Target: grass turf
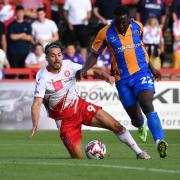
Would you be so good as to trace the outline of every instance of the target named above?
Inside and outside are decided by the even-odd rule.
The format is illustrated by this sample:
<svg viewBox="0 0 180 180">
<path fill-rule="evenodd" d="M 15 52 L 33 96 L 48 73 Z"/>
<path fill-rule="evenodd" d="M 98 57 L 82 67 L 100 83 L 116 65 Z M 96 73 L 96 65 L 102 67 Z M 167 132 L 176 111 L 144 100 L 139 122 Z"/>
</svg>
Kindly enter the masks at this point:
<svg viewBox="0 0 180 180">
<path fill-rule="evenodd" d="M 137 136 L 137 131 L 132 131 L 131 133 L 139 145 L 151 155 L 153 159 L 148 161 L 142 160 L 137 160 L 131 150 L 127 146 L 123 144 L 109 131 L 83 131 L 83 146 L 90 141 L 96 139 L 100 140 L 106 144 L 107 150 L 107 155 L 105 159 L 101 160 L 93 160 L 85 159 L 81 160 L 71 159 L 68 154 L 61 141 L 59 141 L 59 136 L 57 131 L 40 131 L 30 140 L 28 139 L 29 131 L 0 131 L 0 180 L 57 180 L 84 180 L 88 179 L 105 180 L 113 179 L 123 180 L 144 179 L 149 180 L 160 179 L 167 180 L 165 179 L 180 180 L 180 131 L 176 130 L 169 130 L 164 133 L 169 145 L 168 150 L 168 157 L 165 159 L 160 159 L 150 134 L 148 134 L 148 143 L 141 143 Z"/>
</svg>

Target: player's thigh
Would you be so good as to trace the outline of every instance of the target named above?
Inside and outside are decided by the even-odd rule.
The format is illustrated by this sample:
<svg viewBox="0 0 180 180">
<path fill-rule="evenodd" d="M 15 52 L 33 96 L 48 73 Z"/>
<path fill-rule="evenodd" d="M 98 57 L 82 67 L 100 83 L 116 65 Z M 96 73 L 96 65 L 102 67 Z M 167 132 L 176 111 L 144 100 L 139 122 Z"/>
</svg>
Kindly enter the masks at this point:
<svg viewBox="0 0 180 180">
<path fill-rule="evenodd" d="M 133 88 L 132 89 L 129 85 L 128 87 L 128 84 L 123 84 L 119 82 L 118 83 L 117 81 L 116 86 L 118 92 L 119 98 L 124 108 L 128 107 L 132 105 L 136 104 L 137 100 L 137 99 L 134 93 Z"/>
<path fill-rule="evenodd" d="M 116 133 L 117 133 L 123 130 L 124 127 L 112 116 L 108 113 L 101 109 L 100 110 L 99 109 L 94 117 L 93 117 L 91 125 L 95 127 L 99 127 L 107 129 L 112 131 Z"/>
</svg>

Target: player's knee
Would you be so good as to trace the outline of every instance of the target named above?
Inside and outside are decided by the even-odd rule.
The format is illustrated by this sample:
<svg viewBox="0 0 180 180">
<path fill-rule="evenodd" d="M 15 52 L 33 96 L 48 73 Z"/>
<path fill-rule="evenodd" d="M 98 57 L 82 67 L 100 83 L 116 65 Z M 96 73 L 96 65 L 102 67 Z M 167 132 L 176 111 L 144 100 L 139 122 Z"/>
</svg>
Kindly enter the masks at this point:
<svg viewBox="0 0 180 180">
<path fill-rule="evenodd" d="M 142 126 L 143 124 L 139 119 L 135 119 L 134 121 L 134 118 L 131 122 L 133 126 L 138 128 Z"/>
<path fill-rule="evenodd" d="M 144 99 L 140 101 L 140 105 L 142 110 L 143 110 L 144 114 L 146 114 L 152 112 L 154 109 L 154 107 L 151 99 Z"/>
<path fill-rule="evenodd" d="M 142 107 L 142 109 L 144 113 L 144 114 L 148 114 L 154 111 L 154 108 L 152 103 L 145 103 Z"/>
</svg>

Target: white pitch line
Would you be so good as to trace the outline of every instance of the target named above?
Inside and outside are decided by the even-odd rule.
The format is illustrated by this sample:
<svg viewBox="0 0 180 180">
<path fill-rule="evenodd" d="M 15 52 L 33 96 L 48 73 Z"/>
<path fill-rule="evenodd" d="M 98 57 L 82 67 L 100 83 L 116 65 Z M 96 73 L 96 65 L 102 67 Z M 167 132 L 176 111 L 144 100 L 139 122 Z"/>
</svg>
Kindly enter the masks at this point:
<svg viewBox="0 0 180 180">
<path fill-rule="evenodd" d="M 34 143 L 0 143 L 1 146 L 14 146 L 15 145 L 20 146 L 18 145 L 22 146 L 29 145 L 29 146 L 33 145 L 34 147 L 34 145 L 39 146 L 46 146 L 47 144 L 47 146 L 51 145 L 54 146 L 58 146 L 62 144 L 57 144 L 53 143 L 55 144 L 47 143 L 38 144 Z M 155 144 L 143 144 L 139 143 L 138 145 L 149 146 L 155 146 Z M 180 146 L 180 144 L 167 144 L 170 146 Z M 84 143 L 83 145 L 85 145 Z"/>
<path fill-rule="evenodd" d="M 175 174 L 180 174 L 180 171 L 176 170 L 168 169 L 163 169 L 149 168 L 139 167 L 129 166 L 119 165 L 103 164 L 95 164 L 79 163 L 61 163 L 57 163 L 41 162 L 9 162 L 0 162 L 0 165 L 18 165 L 43 165 L 48 166 L 46 165 L 55 166 L 62 166 L 83 167 L 87 167 L 92 168 L 90 167 L 103 168 L 120 169 L 131 170 L 142 171 L 146 171 L 157 173 Z"/>
</svg>

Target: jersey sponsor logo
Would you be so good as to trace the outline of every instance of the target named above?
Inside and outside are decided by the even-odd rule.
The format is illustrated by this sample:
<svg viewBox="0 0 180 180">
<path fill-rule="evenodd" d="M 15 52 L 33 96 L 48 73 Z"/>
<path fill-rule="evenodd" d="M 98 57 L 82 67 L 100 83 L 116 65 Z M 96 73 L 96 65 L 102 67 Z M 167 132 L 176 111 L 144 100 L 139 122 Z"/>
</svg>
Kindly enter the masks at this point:
<svg viewBox="0 0 180 180">
<path fill-rule="evenodd" d="M 61 80 L 55 81 L 52 79 L 51 80 L 52 84 L 56 92 L 63 88 L 63 84 L 62 84 Z"/>
<path fill-rule="evenodd" d="M 125 51 L 135 49 L 139 47 L 141 47 L 141 43 L 136 43 L 138 44 L 127 44 L 129 45 L 119 47 L 115 49 L 115 52 L 118 53 L 116 54 L 121 53 Z"/>
<path fill-rule="evenodd" d="M 70 72 L 71 71 L 68 70 L 64 71 L 64 75 L 65 77 L 69 77 L 70 76 Z"/>
<path fill-rule="evenodd" d="M 160 4 L 155 4 L 151 3 L 153 4 L 149 3 L 151 4 L 145 4 L 145 8 L 147 9 L 151 9 L 160 10 L 161 8 Z"/>
</svg>

